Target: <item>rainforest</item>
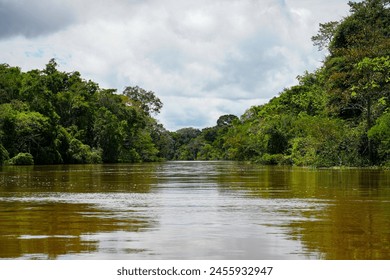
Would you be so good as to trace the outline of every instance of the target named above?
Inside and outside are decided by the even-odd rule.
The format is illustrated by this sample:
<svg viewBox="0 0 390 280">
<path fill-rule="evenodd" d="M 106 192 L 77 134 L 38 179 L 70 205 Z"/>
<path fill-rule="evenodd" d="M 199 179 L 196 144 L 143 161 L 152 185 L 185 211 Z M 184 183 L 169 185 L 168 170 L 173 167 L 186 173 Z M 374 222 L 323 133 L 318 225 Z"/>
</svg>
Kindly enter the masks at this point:
<svg viewBox="0 0 390 280">
<path fill-rule="evenodd" d="M 321 167 L 342 166 L 377 166 L 390 167 L 390 6 L 388 0 L 366 0 L 361 2 L 349 2 L 350 14 L 339 21 L 320 24 L 318 34 L 312 37 L 313 44 L 327 53 L 320 67 L 312 72 L 306 72 L 297 77 L 297 84 L 284 90 L 266 104 L 252 106 L 241 116 L 227 114 L 219 117 L 215 126 L 202 129 L 188 127 L 173 131 L 166 130 L 155 118 L 164 105 L 155 93 L 136 86 L 128 86 L 122 91 L 101 88 L 96 82 L 84 79 L 78 71 L 70 72 L 59 71 L 56 59 L 51 59 L 42 70 L 23 71 L 18 67 L 0 63 L 0 164 L 16 165 L 47 164 L 150 162 L 168 160 L 230 160 L 249 161 L 270 165 L 288 165 Z"/>
</svg>

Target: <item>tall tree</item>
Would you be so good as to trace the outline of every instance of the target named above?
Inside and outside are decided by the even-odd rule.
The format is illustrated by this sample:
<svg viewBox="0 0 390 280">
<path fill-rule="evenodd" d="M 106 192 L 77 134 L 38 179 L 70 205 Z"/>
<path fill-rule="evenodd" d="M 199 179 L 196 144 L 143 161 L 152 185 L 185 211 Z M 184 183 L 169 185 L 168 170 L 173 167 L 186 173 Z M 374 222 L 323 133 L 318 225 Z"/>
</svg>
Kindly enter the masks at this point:
<svg viewBox="0 0 390 280">
<path fill-rule="evenodd" d="M 160 99 L 156 96 L 154 92 L 150 91 L 147 91 L 137 86 L 133 87 L 126 87 L 123 93 L 126 96 L 130 99 L 131 105 L 136 106 L 143 110 L 147 115 L 155 114 L 159 113 L 163 105 L 163 104 Z"/>
</svg>

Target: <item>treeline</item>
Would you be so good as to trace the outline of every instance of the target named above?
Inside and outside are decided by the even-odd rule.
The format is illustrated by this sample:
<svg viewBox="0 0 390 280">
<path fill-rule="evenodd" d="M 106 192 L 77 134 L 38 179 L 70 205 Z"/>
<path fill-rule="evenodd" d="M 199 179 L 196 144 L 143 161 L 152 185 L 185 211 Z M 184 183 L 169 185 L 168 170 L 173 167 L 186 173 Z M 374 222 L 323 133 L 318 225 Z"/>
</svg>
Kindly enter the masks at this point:
<svg viewBox="0 0 390 280">
<path fill-rule="evenodd" d="M 222 116 L 215 127 L 199 130 L 188 128 L 177 131 L 175 137 L 180 141 L 174 158 L 181 159 L 214 159 L 249 160 L 265 164 L 286 164 L 312 166 L 351 166 L 390 165 L 390 113 L 389 109 L 390 85 L 390 0 L 367 0 L 357 3 L 350 2 L 350 15 L 339 22 L 320 23 L 319 33 L 312 38 L 315 46 L 328 51 L 322 66 L 312 73 L 306 73 L 298 77 L 298 84 L 281 92 L 279 96 L 272 99 L 267 104 L 250 108 L 239 119 L 232 116 Z"/>
<path fill-rule="evenodd" d="M 169 135 L 156 121 L 151 115 L 159 112 L 162 106 L 161 101 L 151 92 L 138 87 L 127 87 L 122 94 L 118 94 L 112 89 L 102 89 L 96 83 L 82 79 L 79 72 L 69 73 L 58 71 L 55 60 L 51 60 L 43 70 L 34 70 L 24 73 L 17 67 L 11 67 L 5 64 L 0 65 L 0 163 L 17 164 L 27 164 L 88 163 L 155 161 L 164 158 L 160 151 L 164 144 L 164 134 Z"/>
<path fill-rule="evenodd" d="M 214 127 L 202 129 L 186 128 L 170 133 L 152 117 L 162 109 L 162 103 L 154 93 L 138 87 L 127 87 L 120 95 L 114 89 L 101 89 L 95 82 L 83 80 L 78 72 L 67 73 L 58 71 L 56 62 L 52 59 L 43 70 L 34 70 L 24 73 L 17 67 L 0 64 L 0 163 L 17 164 L 32 164 L 126 162 L 169 160 L 249 160 L 265 164 L 283 164 L 313 166 L 347 166 L 390 165 L 390 12 L 390 0 L 367 0 L 357 3 L 350 2 L 350 15 L 340 21 L 320 24 L 319 33 L 312 38 L 315 46 L 328 51 L 322 66 L 312 73 L 305 73 L 298 77 L 298 84 L 285 90 L 266 104 L 250 108 L 240 117 L 229 115 L 221 116 Z"/>
</svg>

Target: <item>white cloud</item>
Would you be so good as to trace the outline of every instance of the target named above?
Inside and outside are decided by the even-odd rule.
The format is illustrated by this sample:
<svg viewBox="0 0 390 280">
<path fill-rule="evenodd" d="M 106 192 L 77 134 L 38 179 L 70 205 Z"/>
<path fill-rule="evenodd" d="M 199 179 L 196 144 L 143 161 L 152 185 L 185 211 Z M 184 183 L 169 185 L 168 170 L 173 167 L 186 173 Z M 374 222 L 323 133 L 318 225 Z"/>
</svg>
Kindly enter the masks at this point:
<svg viewBox="0 0 390 280">
<path fill-rule="evenodd" d="M 347 14 L 348 8 L 345 2 L 337 0 L 322 1 L 318 0 L 219 0 L 212 1 L 138 0 L 94 1 L 90 0 L 78 1 L 66 1 L 68 21 L 57 21 L 56 29 L 46 30 L 44 35 L 21 37 L 20 30 L 4 30 L 8 37 L 0 40 L 0 61 L 13 65 L 21 66 L 24 70 L 43 67 L 51 57 L 56 57 L 63 71 L 80 71 L 85 78 L 94 80 L 104 87 L 117 88 L 119 92 L 127 85 L 138 85 L 157 94 L 165 102 L 162 114 L 158 117 L 168 129 L 177 129 L 183 126 L 209 126 L 215 123 L 220 114 L 241 114 L 251 106 L 267 100 L 295 82 L 295 77 L 305 70 L 311 70 L 318 66 L 321 56 L 312 45 L 310 39 L 318 28 L 318 23 L 338 19 Z M 52 21 L 54 16 L 35 15 Z M 0 0 L 0 4 L 7 5 L 8 1 Z M 27 5 L 29 1 L 18 0 Z"/>
<path fill-rule="evenodd" d="M 224 98 L 212 97 L 188 97 L 166 96 L 163 101 L 166 105 L 162 112 L 160 117 L 163 123 L 170 127 L 177 129 L 184 127 L 204 128 L 207 127 L 215 126 L 218 118 L 223 115 L 243 110 L 243 108 L 248 109 L 254 104 L 261 104 L 267 101 L 266 99 L 240 99 L 232 100 Z"/>
</svg>

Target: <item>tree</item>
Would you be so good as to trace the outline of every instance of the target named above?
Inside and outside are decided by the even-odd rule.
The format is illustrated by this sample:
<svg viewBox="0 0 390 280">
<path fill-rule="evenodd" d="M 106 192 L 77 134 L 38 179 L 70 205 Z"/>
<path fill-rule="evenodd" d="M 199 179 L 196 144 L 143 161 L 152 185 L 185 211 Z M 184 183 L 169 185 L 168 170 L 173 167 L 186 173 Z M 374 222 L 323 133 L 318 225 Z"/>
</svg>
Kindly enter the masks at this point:
<svg viewBox="0 0 390 280">
<path fill-rule="evenodd" d="M 234 115 L 230 114 L 226 115 L 223 115 L 218 118 L 217 123 L 217 127 L 227 127 L 232 125 L 234 121 L 237 121 L 238 119 L 238 117 Z"/>
<path fill-rule="evenodd" d="M 102 149 L 102 158 L 103 162 L 117 162 L 119 158 L 123 136 L 122 131 L 122 127 L 123 123 L 113 114 L 105 108 L 100 108 L 97 114 L 94 125 L 94 130 L 95 140 L 98 148 Z"/>
<path fill-rule="evenodd" d="M 388 51 L 390 29 L 389 31 L 390 21 L 390 17 L 389 0 L 366 0 L 359 2 L 349 2 L 351 14 L 340 23 L 335 30 L 335 33 L 329 46 L 330 54 L 338 56 L 345 55 L 351 58 L 356 58 L 359 60 L 366 56 L 379 56 L 384 55 L 384 52 Z"/>
<path fill-rule="evenodd" d="M 94 104 L 96 93 L 98 89 L 96 84 L 90 81 L 88 82 L 84 80 L 80 77 L 80 73 L 76 72 L 71 73 L 63 73 L 63 88 L 57 88 L 58 91 L 55 94 L 55 99 L 54 101 L 57 112 L 60 118 L 60 124 L 66 127 L 74 125 L 84 130 L 93 123 L 93 112 L 95 104 Z M 53 77 L 47 76 L 48 80 Z"/>
<path fill-rule="evenodd" d="M 53 163 L 58 162 L 58 155 L 55 148 L 56 129 L 50 124 L 49 118 L 37 112 L 20 112 L 16 115 L 15 124 L 15 132 L 16 138 L 15 140 L 16 146 L 19 152 L 26 152 L 31 154 L 38 163 Z"/>
<path fill-rule="evenodd" d="M 51 91 L 47 87 L 45 74 L 38 70 L 32 70 L 23 74 L 23 77 L 20 90 L 20 95 L 19 100 L 28 103 L 30 110 L 33 111 L 38 112 L 48 117 L 53 123 L 57 121 L 59 117 L 57 113 L 53 104 L 54 102 L 54 96 Z"/>
<path fill-rule="evenodd" d="M 356 65 L 366 58 L 385 57 L 390 55 L 390 17 L 389 0 L 366 0 L 358 3 L 350 2 L 351 14 L 339 23 L 329 47 L 331 55 L 325 61 L 325 84 L 331 96 L 330 102 L 337 105 L 335 111 L 343 118 L 359 117 L 359 113 L 354 106 L 354 100 L 351 100 L 350 92 L 350 88 L 354 86 L 356 79 L 354 73 L 356 69 Z"/>
<path fill-rule="evenodd" d="M 21 85 L 22 76 L 20 68 L 16 67 L 11 67 L 6 64 L 0 64 L 0 104 L 4 103 L 8 103 L 19 98 L 19 92 Z"/>
<path fill-rule="evenodd" d="M 373 112 L 373 107 L 376 106 L 376 109 L 382 111 L 388 107 L 388 103 L 390 96 L 390 57 L 365 58 L 357 64 L 355 65 L 353 74 L 355 79 L 351 94 L 352 98 L 358 100 L 354 103 L 359 106 L 363 113 L 364 111 L 367 127 L 366 131 L 368 132 L 373 126 L 373 115 L 379 116 L 381 112 Z M 375 162 L 374 155 L 375 153 L 372 146 L 371 137 L 368 137 L 368 152 L 370 161 L 374 163 Z"/>
<path fill-rule="evenodd" d="M 130 161 L 134 161 L 153 162 L 158 160 L 158 150 L 153 142 L 153 140 L 148 130 L 146 129 L 141 129 L 134 135 L 133 140 L 133 145 L 131 151 L 135 152 L 136 157 L 133 159 L 129 159 Z"/>
<path fill-rule="evenodd" d="M 194 160 L 197 158 L 197 154 L 200 148 L 200 143 L 197 137 L 201 135 L 201 130 L 194 128 L 190 127 L 188 128 L 184 128 L 180 129 L 173 133 L 172 132 L 172 137 L 174 141 L 174 147 L 175 153 L 173 158 L 181 160 Z"/>
<path fill-rule="evenodd" d="M 127 87 L 122 95 L 116 94 L 116 89 L 102 89 L 94 82 L 84 80 L 78 71 L 68 73 L 59 71 L 57 62 L 52 58 L 42 70 L 35 69 L 24 73 L 17 67 L 11 67 L 5 64 L 0 64 L 0 137 L 2 162 L 9 157 L 14 157 L 20 153 L 31 153 L 36 164 L 49 163 L 76 163 L 105 162 L 132 161 L 151 161 L 158 160 L 158 156 L 173 154 L 169 150 L 170 133 L 156 126 L 157 121 L 150 115 L 159 112 L 163 104 L 153 92 L 144 90 L 138 87 Z M 157 148 L 166 150 L 160 153 Z"/>
<path fill-rule="evenodd" d="M 170 160 L 174 158 L 174 140 L 170 132 L 163 127 L 163 125 L 156 122 L 152 122 L 150 129 L 151 130 L 150 134 L 152 138 L 153 142 L 158 150 L 158 157 L 161 159 L 165 159 Z"/>
<path fill-rule="evenodd" d="M 11 103 L 6 103 L 4 104 L 0 104 L 0 142 L 4 147 L 7 151 L 7 155 L 10 152 L 13 157 L 18 151 L 15 139 L 17 138 L 15 132 L 16 120 L 16 116 L 18 112 Z"/>
<path fill-rule="evenodd" d="M 345 121 L 339 119 L 320 116 L 310 116 L 302 114 L 296 120 L 294 124 L 295 134 L 290 140 L 291 150 L 290 149 L 292 164 L 299 165 L 323 166 L 352 165 L 356 165 L 361 164 L 358 153 L 359 145 L 355 133 L 356 129 L 349 127 Z"/>
<path fill-rule="evenodd" d="M 159 113 L 163 105 L 163 104 L 160 99 L 156 96 L 154 92 L 150 91 L 147 91 L 137 86 L 133 87 L 126 87 L 123 93 L 126 96 L 130 99 L 129 104 L 129 105 L 136 106 L 138 107 L 148 115 L 155 114 Z"/>
<path fill-rule="evenodd" d="M 389 166 L 390 166 L 390 113 L 386 112 L 377 120 L 375 125 L 368 131 L 368 137 L 374 144 L 378 146 L 378 156 L 380 161 Z"/>
<path fill-rule="evenodd" d="M 320 23 L 319 33 L 315 36 L 312 37 L 313 44 L 318 47 L 319 51 L 323 51 L 321 50 L 326 49 L 329 47 L 330 42 L 332 42 L 334 36 L 337 28 L 339 24 L 339 22 L 335 21 L 330 21 L 332 22 L 324 23 L 325 24 Z"/>
</svg>

